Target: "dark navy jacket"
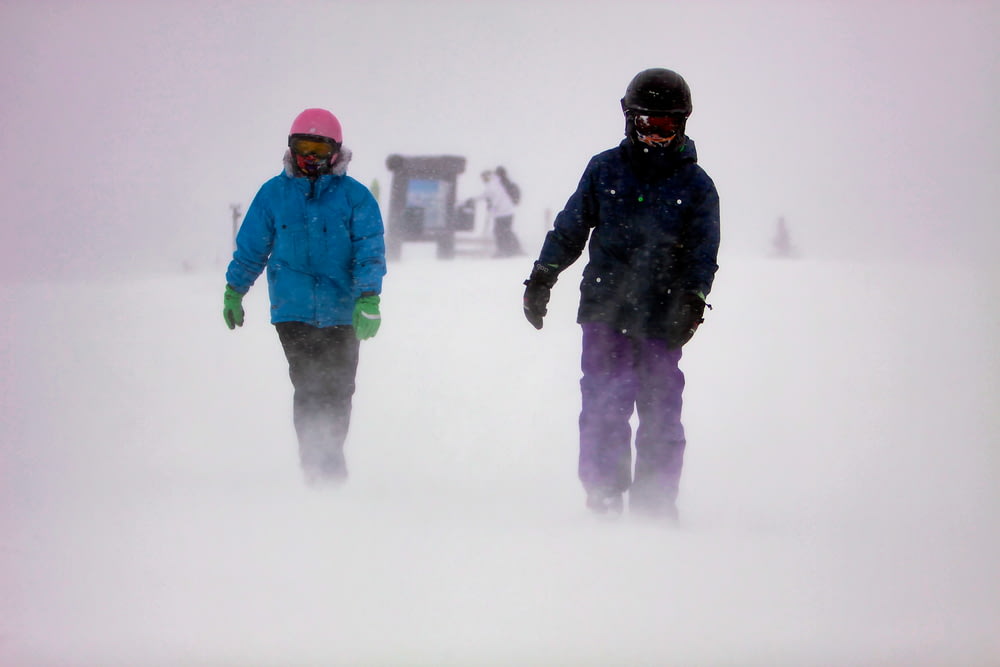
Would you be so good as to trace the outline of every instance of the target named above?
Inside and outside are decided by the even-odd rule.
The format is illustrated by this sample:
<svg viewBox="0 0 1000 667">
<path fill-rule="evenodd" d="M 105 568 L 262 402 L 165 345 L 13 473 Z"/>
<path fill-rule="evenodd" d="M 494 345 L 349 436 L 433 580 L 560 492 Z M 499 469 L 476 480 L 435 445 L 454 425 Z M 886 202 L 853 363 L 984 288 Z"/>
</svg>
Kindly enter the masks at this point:
<svg viewBox="0 0 1000 667">
<path fill-rule="evenodd" d="M 589 239 L 589 261 L 583 273 L 578 322 L 606 322 L 634 337 L 666 338 L 666 314 L 670 297 L 677 290 L 710 291 L 715 274 L 720 235 L 719 197 L 713 181 L 698 164 L 694 142 L 687 138 L 681 150 L 654 157 L 625 138 L 619 146 L 592 157 L 577 188 L 555 220 L 553 229 L 547 234 L 538 261 L 561 270 L 573 263 L 581 254 Z"/>
</svg>

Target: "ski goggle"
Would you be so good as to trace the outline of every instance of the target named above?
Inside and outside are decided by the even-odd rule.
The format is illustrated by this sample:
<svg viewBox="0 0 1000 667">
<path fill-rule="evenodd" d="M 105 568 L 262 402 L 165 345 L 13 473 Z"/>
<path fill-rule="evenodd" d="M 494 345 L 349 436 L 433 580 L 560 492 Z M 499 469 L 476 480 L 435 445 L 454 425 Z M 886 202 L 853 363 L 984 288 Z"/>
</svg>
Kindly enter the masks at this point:
<svg viewBox="0 0 1000 667">
<path fill-rule="evenodd" d="M 680 128 L 681 122 L 676 116 L 660 116 L 636 114 L 633 117 L 636 130 L 639 134 L 647 136 L 656 136 L 666 139 L 670 139 L 675 136 Z"/>
<path fill-rule="evenodd" d="M 306 157 L 315 157 L 321 159 L 326 159 L 331 157 L 339 150 L 339 146 L 327 140 L 293 137 L 289 143 L 291 150 L 298 155 Z"/>
</svg>

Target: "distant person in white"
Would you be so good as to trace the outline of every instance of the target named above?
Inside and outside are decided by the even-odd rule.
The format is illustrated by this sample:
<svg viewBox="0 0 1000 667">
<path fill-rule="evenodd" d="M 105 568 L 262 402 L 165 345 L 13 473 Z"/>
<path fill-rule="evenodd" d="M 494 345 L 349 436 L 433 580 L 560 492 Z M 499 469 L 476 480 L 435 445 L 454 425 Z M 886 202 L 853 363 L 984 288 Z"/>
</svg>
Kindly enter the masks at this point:
<svg viewBox="0 0 1000 667">
<path fill-rule="evenodd" d="M 496 170 L 484 170 L 481 175 L 485 186 L 482 194 L 477 199 L 486 201 L 488 214 L 492 220 L 496 248 L 494 257 L 510 257 L 524 254 L 518 239 L 512 230 L 514 214 L 519 196 L 515 185 L 510 182 L 504 167 L 497 167 Z"/>
</svg>

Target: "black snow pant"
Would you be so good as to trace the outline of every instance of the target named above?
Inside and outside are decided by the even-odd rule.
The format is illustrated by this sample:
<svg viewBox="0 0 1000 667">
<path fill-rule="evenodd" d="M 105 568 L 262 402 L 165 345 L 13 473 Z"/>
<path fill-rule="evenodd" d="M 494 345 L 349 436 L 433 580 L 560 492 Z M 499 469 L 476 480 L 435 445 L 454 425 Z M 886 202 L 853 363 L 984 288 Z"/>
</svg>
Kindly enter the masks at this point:
<svg viewBox="0 0 1000 667">
<path fill-rule="evenodd" d="M 360 345 L 351 325 L 320 328 L 299 322 L 284 322 L 275 324 L 289 367 L 289 374 L 294 389 L 293 416 L 299 447 L 300 463 L 308 482 L 343 481 L 347 476 L 344 446 L 349 427 Z"/>
<path fill-rule="evenodd" d="M 506 257 L 515 256 L 523 254 L 523 250 L 517 237 L 512 230 L 513 222 L 513 215 L 495 218 L 493 222 L 494 228 L 494 233 L 497 257 Z"/>
</svg>

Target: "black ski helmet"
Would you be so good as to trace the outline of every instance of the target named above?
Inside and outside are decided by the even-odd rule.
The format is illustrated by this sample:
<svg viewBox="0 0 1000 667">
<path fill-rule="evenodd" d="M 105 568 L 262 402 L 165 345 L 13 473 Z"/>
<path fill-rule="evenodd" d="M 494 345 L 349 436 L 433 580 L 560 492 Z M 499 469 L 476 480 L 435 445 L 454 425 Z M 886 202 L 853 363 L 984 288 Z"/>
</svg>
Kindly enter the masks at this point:
<svg viewBox="0 0 1000 667">
<path fill-rule="evenodd" d="M 631 111 L 638 114 L 661 115 L 677 115 L 686 118 L 692 113 L 692 105 L 690 89 L 683 77 L 671 70 L 660 68 L 651 68 L 638 73 L 630 82 L 621 101 L 623 112 Z"/>
<path fill-rule="evenodd" d="M 631 80 L 621 101 L 621 106 L 625 116 L 625 134 L 634 145 L 638 142 L 634 119 L 635 115 L 668 115 L 677 116 L 679 140 L 672 142 L 671 150 L 682 150 L 685 143 L 686 120 L 693 110 L 690 89 L 683 77 L 672 70 L 661 68 L 650 68 L 640 72 Z"/>
</svg>

